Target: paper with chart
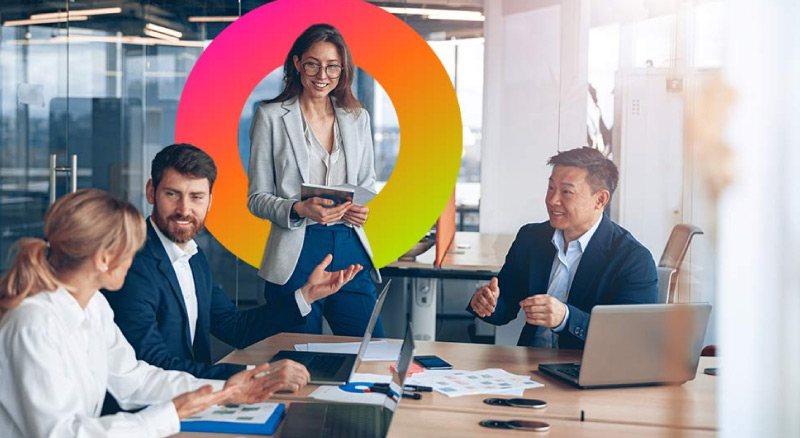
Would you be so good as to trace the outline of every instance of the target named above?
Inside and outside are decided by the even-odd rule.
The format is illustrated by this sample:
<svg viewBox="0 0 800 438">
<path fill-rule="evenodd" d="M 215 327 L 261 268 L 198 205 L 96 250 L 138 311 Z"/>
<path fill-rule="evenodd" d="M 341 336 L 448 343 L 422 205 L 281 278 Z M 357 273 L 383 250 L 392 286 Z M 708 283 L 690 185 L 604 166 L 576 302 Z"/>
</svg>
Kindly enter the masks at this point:
<svg viewBox="0 0 800 438">
<path fill-rule="evenodd" d="M 182 422 L 209 421 L 220 422 L 227 422 L 247 424 L 263 424 L 267 422 L 277 407 L 279 403 L 257 403 L 255 404 L 245 404 L 239 405 L 235 404 L 221 405 L 213 406 L 205 411 L 182 420 Z"/>
<path fill-rule="evenodd" d="M 370 387 L 372 383 L 388 383 L 392 380 L 390 375 L 383 375 L 360 373 L 355 373 L 351 376 L 349 384 L 337 386 L 323 385 L 311 393 L 309 397 L 318 400 L 337 402 L 366 404 L 383 405 L 386 398 L 384 394 L 365 391 Z"/>
<path fill-rule="evenodd" d="M 365 354 L 363 358 L 364 361 L 396 361 L 399 356 L 401 345 L 400 343 L 392 343 L 385 341 L 371 341 L 368 346 Z M 320 343 L 298 344 L 294 346 L 296 351 L 303 351 L 347 354 L 357 354 L 361 344 L 360 342 L 349 342 L 345 343 Z"/>
<path fill-rule="evenodd" d="M 479 394 L 489 394 L 522 396 L 525 390 L 545 386 L 538 382 L 531 380 L 529 376 L 512 374 L 502 369 L 486 369 L 475 371 L 451 370 L 427 370 L 421 373 L 417 373 L 407 380 L 406 384 L 430 386 L 436 391 L 451 397 Z"/>
</svg>

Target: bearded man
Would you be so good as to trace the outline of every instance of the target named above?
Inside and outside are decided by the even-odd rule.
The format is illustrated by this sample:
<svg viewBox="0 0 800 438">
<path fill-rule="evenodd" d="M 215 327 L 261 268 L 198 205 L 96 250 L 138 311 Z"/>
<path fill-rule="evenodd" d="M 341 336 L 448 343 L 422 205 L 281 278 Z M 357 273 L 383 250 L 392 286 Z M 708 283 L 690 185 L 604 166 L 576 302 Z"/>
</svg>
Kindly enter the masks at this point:
<svg viewBox="0 0 800 438">
<path fill-rule="evenodd" d="M 209 261 L 193 239 L 202 228 L 212 200 L 212 192 L 217 170 L 212 158 L 199 148 L 188 144 L 176 144 L 163 148 L 152 161 L 151 177 L 146 186 L 147 201 L 154 206 L 152 214 L 147 220 L 148 237 L 143 248 L 135 257 L 121 290 L 116 292 L 102 291 L 113 309 L 116 323 L 134 349 L 138 359 L 164 369 L 185 371 L 199 378 L 226 379 L 247 367 L 239 364 L 211 364 L 210 334 L 236 348 L 243 348 L 290 327 L 300 324 L 311 310 L 311 303 L 334 293 L 361 270 L 360 265 L 352 265 L 342 271 L 328 272 L 324 269 L 333 261 L 330 254 L 315 268 L 307 283 L 290 295 L 256 308 L 241 311 L 213 281 Z M 282 374 L 290 381 L 307 381 L 308 373 L 302 365 L 289 361 L 280 361 L 270 365 L 270 374 Z"/>
</svg>

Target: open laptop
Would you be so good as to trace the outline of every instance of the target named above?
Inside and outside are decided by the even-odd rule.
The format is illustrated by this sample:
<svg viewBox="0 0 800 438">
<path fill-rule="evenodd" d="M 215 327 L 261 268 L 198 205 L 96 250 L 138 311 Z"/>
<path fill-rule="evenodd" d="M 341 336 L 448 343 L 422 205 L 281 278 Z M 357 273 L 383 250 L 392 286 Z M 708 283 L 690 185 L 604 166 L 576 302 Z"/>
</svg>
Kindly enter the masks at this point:
<svg viewBox="0 0 800 438">
<path fill-rule="evenodd" d="M 560 378 L 580 388 L 661 384 L 679 384 L 694 379 L 712 306 L 707 303 L 687 303 L 683 304 L 655 304 L 595 306 L 592 311 L 582 362 L 574 363 L 540 364 L 539 371 Z"/>
<path fill-rule="evenodd" d="M 393 392 L 393 396 L 385 395 L 384 405 L 374 405 L 351 403 L 292 403 L 288 409 L 284 426 L 281 434 L 281 438 L 305 438 L 318 437 L 333 438 L 337 437 L 358 438 L 383 438 L 387 435 L 393 416 L 402 397 L 403 387 L 414 352 L 414 341 L 410 322 L 407 326 L 404 340 L 390 387 Z"/>
<path fill-rule="evenodd" d="M 380 292 L 366 329 L 361 345 L 357 354 L 332 353 L 282 350 L 270 359 L 270 362 L 287 359 L 303 364 L 310 373 L 310 384 L 317 384 L 338 385 L 347 383 L 360 364 L 369 344 L 375 326 L 390 286 L 392 280 L 388 280 Z"/>
</svg>

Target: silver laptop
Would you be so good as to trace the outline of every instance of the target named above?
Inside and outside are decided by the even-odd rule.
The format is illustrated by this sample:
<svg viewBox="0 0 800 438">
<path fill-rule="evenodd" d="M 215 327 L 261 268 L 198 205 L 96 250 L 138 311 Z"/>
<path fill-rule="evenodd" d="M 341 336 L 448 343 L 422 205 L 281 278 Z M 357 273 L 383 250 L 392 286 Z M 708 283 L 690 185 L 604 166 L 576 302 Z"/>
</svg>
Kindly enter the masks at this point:
<svg viewBox="0 0 800 438">
<path fill-rule="evenodd" d="M 592 311 L 582 362 L 575 363 L 539 364 L 539 371 L 558 377 L 580 388 L 658 384 L 681 384 L 695 377 L 712 306 L 707 303 L 687 303 L 683 304 L 655 304 L 595 306 Z"/>
<path fill-rule="evenodd" d="M 348 403 L 306 403 L 296 402 L 291 404 L 287 412 L 286 421 L 281 434 L 282 438 L 336 437 L 359 438 L 383 438 L 387 435 L 393 416 L 402 397 L 404 383 L 415 349 L 411 326 L 409 322 L 397 362 L 396 371 L 390 384 L 391 395 L 385 393 L 383 405 Z"/>
<path fill-rule="evenodd" d="M 270 362 L 287 359 L 303 364 L 307 369 L 311 377 L 310 384 L 320 384 L 337 385 L 347 383 L 360 364 L 369 344 L 375 326 L 390 286 L 392 280 L 388 280 L 380 292 L 366 329 L 361 345 L 357 354 L 330 353 L 282 350 L 270 359 Z"/>
</svg>

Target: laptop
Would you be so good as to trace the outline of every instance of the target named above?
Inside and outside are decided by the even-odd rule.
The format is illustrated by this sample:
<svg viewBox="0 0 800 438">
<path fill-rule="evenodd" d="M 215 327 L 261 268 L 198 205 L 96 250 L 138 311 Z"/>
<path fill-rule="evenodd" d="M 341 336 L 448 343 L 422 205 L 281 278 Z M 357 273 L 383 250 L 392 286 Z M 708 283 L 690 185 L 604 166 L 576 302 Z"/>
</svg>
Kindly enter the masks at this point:
<svg viewBox="0 0 800 438">
<path fill-rule="evenodd" d="M 310 384 L 338 385 L 347 383 L 360 364 L 369 344 L 375 326 L 390 286 L 392 280 L 388 280 L 380 292 L 366 329 L 358 354 L 331 353 L 282 350 L 270 359 L 270 362 L 287 359 L 303 364 L 307 369 L 310 375 Z"/>
<path fill-rule="evenodd" d="M 579 388 L 587 388 L 660 384 L 681 384 L 695 377 L 711 310 L 710 303 L 688 303 L 684 304 L 655 304 L 595 306 L 592 311 L 582 362 L 572 363 L 539 364 L 539 371 L 557 377 Z"/>
<path fill-rule="evenodd" d="M 304 438 L 317 437 L 334 438 L 338 437 L 355 438 L 383 438 L 387 435 L 393 416 L 402 397 L 403 387 L 415 349 L 411 326 L 408 322 L 404 339 L 390 386 L 393 396 L 385 395 L 384 405 L 374 405 L 351 403 L 292 403 L 288 409 L 284 426 L 281 434 L 281 438 Z"/>
</svg>

